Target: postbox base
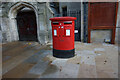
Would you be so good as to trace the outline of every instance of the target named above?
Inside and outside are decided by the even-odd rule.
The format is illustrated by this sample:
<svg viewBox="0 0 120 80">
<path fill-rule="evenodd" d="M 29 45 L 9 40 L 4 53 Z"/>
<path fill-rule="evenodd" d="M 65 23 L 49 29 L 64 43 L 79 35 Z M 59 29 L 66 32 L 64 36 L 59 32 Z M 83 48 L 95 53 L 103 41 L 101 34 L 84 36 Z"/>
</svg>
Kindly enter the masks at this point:
<svg viewBox="0 0 120 80">
<path fill-rule="evenodd" d="M 53 49 L 53 56 L 59 58 L 67 58 L 74 57 L 75 49 L 69 50 L 59 50 Z"/>
</svg>

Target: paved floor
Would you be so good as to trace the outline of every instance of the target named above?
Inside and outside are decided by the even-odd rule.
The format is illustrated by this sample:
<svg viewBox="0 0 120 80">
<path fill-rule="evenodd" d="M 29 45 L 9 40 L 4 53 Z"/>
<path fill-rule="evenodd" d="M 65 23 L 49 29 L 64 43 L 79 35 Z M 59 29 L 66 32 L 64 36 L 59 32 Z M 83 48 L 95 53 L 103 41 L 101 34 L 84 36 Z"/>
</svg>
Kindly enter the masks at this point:
<svg viewBox="0 0 120 80">
<path fill-rule="evenodd" d="M 36 42 L 13 42 L 11 43 L 3 44 L 2 47 L 3 51 L 2 52 L 2 67 L 3 73 L 2 71 L 3 78 L 117 78 L 118 76 L 118 47 L 117 45 L 105 44 L 106 43 L 101 44 L 93 43 L 89 44 L 85 43 L 75 42 L 75 57 L 67 59 L 62 59 L 53 57 L 52 54 L 52 45 L 50 44 L 46 46 L 42 46 L 40 45 Z"/>
</svg>

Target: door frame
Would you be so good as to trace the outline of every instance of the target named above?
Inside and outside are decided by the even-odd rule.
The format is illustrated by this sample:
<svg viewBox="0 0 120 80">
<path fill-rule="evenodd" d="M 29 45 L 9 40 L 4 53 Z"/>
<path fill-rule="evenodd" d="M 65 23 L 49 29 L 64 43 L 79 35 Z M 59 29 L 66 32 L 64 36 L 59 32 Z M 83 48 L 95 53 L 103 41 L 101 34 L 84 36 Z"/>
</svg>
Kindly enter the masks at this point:
<svg viewBox="0 0 120 80">
<path fill-rule="evenodd" d="M 27 7 L 31 9 L 35 12 L 36 19 L 37 29 L 37 39 L 39 42 L 40 43 L 39 31 L 39 27 L 37 26 L 39 26 L 38 21 L 38 14 L 37 10 L 32 4 L 25 2 L 18 2 L 12 6 L 9 11 L 8 15 L 10 23 L 9 22 L 10 27 L 9 28 L 10 32 L 9 33 L 10 39 L 9 40 L 10 42 L 14 41 L 18 41 L 19 39 L 19 35 L 17 27 L 17 22 L 16 17 L 19 10 L 23 7 Z"/>
<path fill-rule="evenodd" d="M 115 44 L 115 38 L 116 26 L 117 18 L 118 6 L 118 2 L 115 2 L 115 6 L 116 8 L 115 11 L 116 9 L 115 16 L 115 25 L 113 27 L 109 26 L 105 27 L 107 26 L 103 27 L 98 26 L 100 27 L 92 27 L 90 26 L 91 22 L 90 17 L 91 14 L 90 13 L 91 9 L 90 11 L 91 3 L 93 2 L 89 2 L 88 5 L 88 41 L 86 42 L 90 43 L 91 41 L 91 30 L 98 29 L 108 29 L 112 30 L 112 32 L 111 37 L 112 35 L 111 40 L 111 44 Z"/>
</svg>

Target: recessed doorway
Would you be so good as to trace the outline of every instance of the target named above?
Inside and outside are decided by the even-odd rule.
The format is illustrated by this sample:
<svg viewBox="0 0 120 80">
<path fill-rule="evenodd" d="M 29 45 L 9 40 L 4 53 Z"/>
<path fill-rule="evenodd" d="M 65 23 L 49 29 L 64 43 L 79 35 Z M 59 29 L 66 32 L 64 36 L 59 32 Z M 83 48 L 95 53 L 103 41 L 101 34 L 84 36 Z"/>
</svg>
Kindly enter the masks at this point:
<svg viewBox="0 0 120 80">
<path fill-rule="evenodd" d="M 22 11 L 23 10 L 19 11 L 16 18 L 17 22 L 17 26 L 19 35 L 19 40 L 22 41 L 38 41 L 37 38 L 37 28 L 36 17 L 35 12 L 31 10 L 32 11 L 28 10 L 24 10 Z"/>
</svg>

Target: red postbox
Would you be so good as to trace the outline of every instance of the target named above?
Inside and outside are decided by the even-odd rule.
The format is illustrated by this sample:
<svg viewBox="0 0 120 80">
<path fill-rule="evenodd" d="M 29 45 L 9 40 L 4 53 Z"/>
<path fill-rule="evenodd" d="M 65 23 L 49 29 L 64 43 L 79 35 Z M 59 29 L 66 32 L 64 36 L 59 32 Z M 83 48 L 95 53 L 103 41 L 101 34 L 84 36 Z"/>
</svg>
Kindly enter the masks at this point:
<svg viewBox="0 0 120 80">
<path fill-rule="evenodd" d="M 66 58 L 73 57 L 75 52 L 74 45 L 74 28 L 76 17 L 53 17 L 55 18 L 50 18 L 52 26 L 52 30 L 53 44 L 53 56 L 55 57 L 62 58 Z"/>
</svg>

